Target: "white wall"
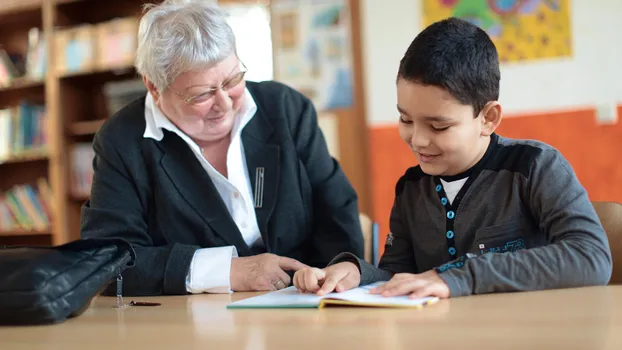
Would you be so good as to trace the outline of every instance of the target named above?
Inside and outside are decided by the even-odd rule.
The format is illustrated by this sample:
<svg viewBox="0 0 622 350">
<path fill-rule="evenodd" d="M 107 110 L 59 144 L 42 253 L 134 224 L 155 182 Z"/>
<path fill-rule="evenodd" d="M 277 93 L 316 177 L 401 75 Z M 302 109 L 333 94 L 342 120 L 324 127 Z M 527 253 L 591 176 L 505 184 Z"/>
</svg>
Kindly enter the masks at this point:
<svg viewBox="0 0 622 350">
<path fill-rule="evenodd" d="M 268 6 L 257 4 L 226 4 L 221 6 L 229 13 L 228 23 L 231 27 L 236 37 L 236 43 L 238 55 L 248 70 L 245 79 L 252 81 L 273 80 L 273 58 L 271 34 L 270 21 L 270 14 Z"/>
<path fill-rule="evenodd" d="M 596 106 L 605 103 L 622 103 L 622 22 L 619 18 L 622 13 L 622 0 L 571 0 L 571 24 L 573 35 L 573 57 L 566 59 L 553 59 L 501 65 L 501 93 L 500 100 L 506 113 L 511 114 L 550 111 Z M 422 9 L 420 0 L 361 0 L 362 33 L 367 115 L 369 125 L 393 124 L 397 122 L 395 80 L 400 59 L 412 40 L 422 28 Z"/>
</svg>

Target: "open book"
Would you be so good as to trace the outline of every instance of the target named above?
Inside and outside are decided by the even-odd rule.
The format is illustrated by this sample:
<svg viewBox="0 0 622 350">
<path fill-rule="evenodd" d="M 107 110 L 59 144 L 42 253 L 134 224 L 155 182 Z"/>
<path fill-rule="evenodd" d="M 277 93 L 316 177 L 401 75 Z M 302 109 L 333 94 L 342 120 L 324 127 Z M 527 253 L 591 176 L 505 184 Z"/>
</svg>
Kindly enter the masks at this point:
<svg viewBox="0 0 622 350">
<path fill-rule="evenodd" d="M 358 306 L 369 307 L 400 308 L 421 308 L 439 301 L 437 297 L 429 297 L 417 299 L 411 299 L 407 296 L 387 297 L 368 293 L 371 289 L 384 283 L 383 281 L 378 283 L 372 284 L 360 287 L 341 293 L 330 293 L 324 296 L 318 296 L 315 294 L 298 292 L 294 286 L 277 291 L 231 303 L 226 307 L 231 309 L 240 308 L 321 308 L 332 305 Z"/>
</svg>

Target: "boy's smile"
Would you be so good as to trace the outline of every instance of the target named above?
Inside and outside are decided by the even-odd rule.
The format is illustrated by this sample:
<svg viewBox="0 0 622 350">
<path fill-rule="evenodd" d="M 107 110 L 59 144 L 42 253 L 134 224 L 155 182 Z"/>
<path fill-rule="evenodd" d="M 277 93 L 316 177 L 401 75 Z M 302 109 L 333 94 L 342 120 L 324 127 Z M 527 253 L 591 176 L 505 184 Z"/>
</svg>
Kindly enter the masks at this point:
<svg viewBox="0 0 622 350">
<path fill-rule="evenodd" d="M 415 151 L 415 154 L 419 162 L 424 163 L 431 163 L 435 160 L 436 160 L 439 155 L 433 155 L 419 152 Z"/>
<path fill-rule="evenodd" d="M 445 90 L 436 86 L 410 82 L 400 78 L 397 84 L 397 107 L 400 114 L 399 127 L 400 136 L 413 151 L 423 171 L 429 175 L 448 176 L 457 175 L 467 170 L 478 162 L 486 151 L 491 135 L 500 120 L 500 105 L 496 102 L 490 102 L 476 118 L 472 106 L 461 103 Z"/>
</svg>

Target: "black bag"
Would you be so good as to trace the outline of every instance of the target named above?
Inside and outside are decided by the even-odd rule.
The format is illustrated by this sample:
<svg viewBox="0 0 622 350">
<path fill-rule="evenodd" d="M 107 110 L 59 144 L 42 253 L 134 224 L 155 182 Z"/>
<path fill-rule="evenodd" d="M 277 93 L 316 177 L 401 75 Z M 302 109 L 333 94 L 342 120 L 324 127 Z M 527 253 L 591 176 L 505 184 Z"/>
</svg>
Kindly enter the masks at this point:
<svg viewBox="0 0 622 350">
<path fill-rule="evenodd" d="M 29 325 L 58 323 L 81 314 L 88 308 L 92 299 L 102 291 L 127 268 L 133 266 L 135 259 L 135 253 L 128 241 L 113 239 L 89 239 L 74 241 L 63 245 L 51 247 L 7 247 L 0 249 L 0 325 Z"/>
</svg>

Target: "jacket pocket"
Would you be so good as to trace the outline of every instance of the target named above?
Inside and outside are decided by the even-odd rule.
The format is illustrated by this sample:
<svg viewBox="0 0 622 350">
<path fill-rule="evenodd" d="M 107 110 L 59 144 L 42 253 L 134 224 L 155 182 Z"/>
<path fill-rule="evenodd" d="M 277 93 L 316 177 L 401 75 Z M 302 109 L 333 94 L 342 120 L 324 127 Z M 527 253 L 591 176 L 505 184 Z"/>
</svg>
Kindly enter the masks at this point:
<svg viewBox="0 0 622 350">
<path fill-rule="evenodd" d="M 526 240 L 523 234 L 524 232 L 519 221 L 513 221 L 507 223 L 484 227 L 476 231 L 474 241 L 469 253 L 477 254 L 513 252 L 521 250 L 526 248 Z"/>
</svg>

